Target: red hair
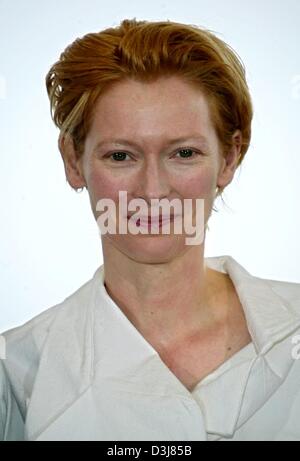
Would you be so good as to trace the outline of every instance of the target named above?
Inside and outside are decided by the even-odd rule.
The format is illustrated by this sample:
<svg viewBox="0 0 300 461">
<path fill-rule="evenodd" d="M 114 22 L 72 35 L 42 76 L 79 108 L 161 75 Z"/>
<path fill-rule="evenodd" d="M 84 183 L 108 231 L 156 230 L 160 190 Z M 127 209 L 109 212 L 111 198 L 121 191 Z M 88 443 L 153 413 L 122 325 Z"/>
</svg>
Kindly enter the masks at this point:
<svg viewBox="0 0 300 461">
<path fill-rule="evenodd" d="M 72 136 L 78 158 L 83 154 L 85 139 L 90 126 L 96 101 L 108 85 L 126 78 L 132 78 L 148 82 L 161 76 L 178 75 L 202 90 L 206 96 L 210 106 L 212 118 L 224 155 L 232 145 L 232 135 L 238 128 L 242 132 L 242 145 L 238 166 L 242 162 L 250 143 L 253 112 L 251 99 L 246 81 L 244 65 L 233 49 L 210 31 L 196 26 L 167 21 L 151 22 L 124 19 L 117 27 L 110 28 L 78 38 L 63 51 L 58 61 L 52 65 L 46 77 L 46 85 L 51 107 L 51 115 L 62 136 L 67 132 Z"/>
</svg>

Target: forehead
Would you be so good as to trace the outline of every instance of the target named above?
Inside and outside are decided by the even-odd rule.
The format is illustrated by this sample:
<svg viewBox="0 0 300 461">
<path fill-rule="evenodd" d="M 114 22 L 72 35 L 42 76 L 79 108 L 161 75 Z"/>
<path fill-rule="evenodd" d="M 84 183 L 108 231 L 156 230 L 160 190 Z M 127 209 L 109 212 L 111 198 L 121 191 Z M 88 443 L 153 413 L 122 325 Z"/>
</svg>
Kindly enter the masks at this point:
<svg viewBox="0 0 300 461">
<path fill-rule="evenodd" d="M 118 130 L 118 135 L 134 133 L 158 133 L 164 130 L 185 130 L 209 132 L 212 128 L 212 124 L 209 105 L 206 97 L 200 89 L 177 76 L 161 77 L 154 81 L 147 83 L 131 79 L 127 79 L 113 84 L 101 94 L 96 103 L 93 112 L 91 131 L 96 133 L 105 132 L 114 133 Z"/>
</svg>

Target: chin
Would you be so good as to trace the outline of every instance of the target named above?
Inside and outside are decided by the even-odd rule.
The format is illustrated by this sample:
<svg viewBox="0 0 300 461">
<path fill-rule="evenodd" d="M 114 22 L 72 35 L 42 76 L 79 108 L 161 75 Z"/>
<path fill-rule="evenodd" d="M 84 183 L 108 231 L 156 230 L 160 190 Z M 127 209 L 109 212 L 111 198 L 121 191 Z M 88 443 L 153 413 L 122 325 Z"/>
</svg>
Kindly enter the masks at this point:
<svg viewBox="0 0 300 461">
<path fill-rule="evenodd" d="M 192 247 L 185 245 L 185 236 L 179 235 L 162 235 L 160 236 L 140 235 L 134 236 L 126 236 L 126 238 L 118 238 L 114 239 L 113 245 L 121 252 L 134 261 L 147 264 L 157 264 L 169 262 Z"/>
</svg>

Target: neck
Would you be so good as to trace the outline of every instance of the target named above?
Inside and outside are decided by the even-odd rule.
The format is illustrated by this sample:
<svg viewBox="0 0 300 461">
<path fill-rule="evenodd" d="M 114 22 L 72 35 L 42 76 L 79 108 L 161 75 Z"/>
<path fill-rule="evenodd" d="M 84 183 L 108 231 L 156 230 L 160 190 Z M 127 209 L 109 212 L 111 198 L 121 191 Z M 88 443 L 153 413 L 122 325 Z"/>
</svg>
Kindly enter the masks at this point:
<svg viewBox="0 0 300 461">
<path fill-rule="evenodd" d="M 124 313 L 131 322 L 141 333 L 150 342 L 158 347 L 171 348 L 175 342 L 183 342 L 213 323 L 216 314 L 211 307 L 214 294 L 215 272 L 206 266 L 203 253 L 204 245 L 192 246 L 183 254 L 168 262 L 151 264 L 137 261 L 129 258 L 118 250 L 111 244 L 105 241 L 103 248 L 105 275 L 105 287 L 109 295 Z"/>
</svg>

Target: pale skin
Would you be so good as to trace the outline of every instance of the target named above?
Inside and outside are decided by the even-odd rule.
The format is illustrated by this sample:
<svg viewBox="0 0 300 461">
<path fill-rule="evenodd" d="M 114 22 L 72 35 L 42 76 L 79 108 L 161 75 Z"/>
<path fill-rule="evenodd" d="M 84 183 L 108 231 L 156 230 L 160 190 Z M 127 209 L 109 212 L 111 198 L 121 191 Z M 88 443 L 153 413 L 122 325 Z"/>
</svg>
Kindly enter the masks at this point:
<svg viewBox="0 0 300 461">
<path fill-rule="evenodd" d="M 91 127 L 86 139 L 84 153 L 80 160 L 76 160 L 73 143 L 69 137 L 62 138 L 59 145 L 63 159 L 67 178 L 72 188 L 87 187 L 94 216 L 97 218 L 96 203 L 100 198 L 111 198 L 117 203 L 119 190 L 127 191 L 128 201 L 132 198 L 143 198 L 149 205 L 152 198 L 183 199 L 205 198 L 205 223 L 209 219 L 214 202 L 217 186 L 226 187 L 233 179 L 240 153 L 242 138 L 241 133 L 238 129 L 232 137 L 233 145 L 225 159 L 212 122 L 208 103 L 201 91 L 175 75 L 149 83 L 128 80 L 116 83 L 104 93 L 97 102 Z M 189 391 L 208 374 L 251 341 L 243 310 L 233 284 L 228 275 L 208 268 L 204 259 L 205 238 L 201 245 L 186 246 L 185 241 L 186 235 L 171 235 L 102 235 L 102 243 L 105 272 L 105 286 L 108 293 L 133 324 L 156 350 L 164 362 Z M 111 155 L 115 152 L 124 152 L 122 162 Z M 182 149 L 192 150 L 190 158 L 182 157 Z M 171 141 L 180 136 L 186 140 L 170 145 Z M 126 139 L 130 144 L 115 143 L 116 138 Z M 107 142 L 101 147 L 95 148 L 100 141 Z M 195 136 L 204 136 L 206 143 L 201 139 Z"/>
</svg>

